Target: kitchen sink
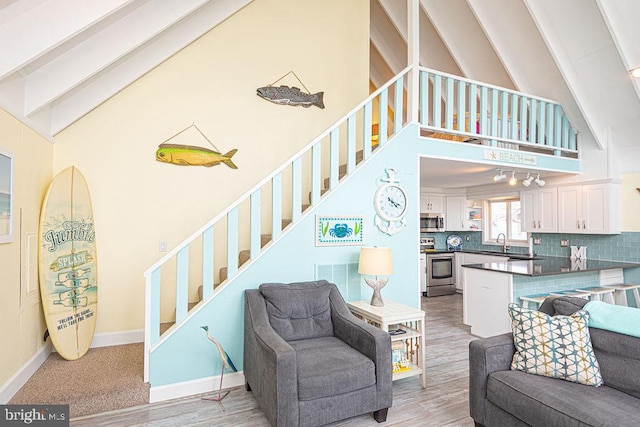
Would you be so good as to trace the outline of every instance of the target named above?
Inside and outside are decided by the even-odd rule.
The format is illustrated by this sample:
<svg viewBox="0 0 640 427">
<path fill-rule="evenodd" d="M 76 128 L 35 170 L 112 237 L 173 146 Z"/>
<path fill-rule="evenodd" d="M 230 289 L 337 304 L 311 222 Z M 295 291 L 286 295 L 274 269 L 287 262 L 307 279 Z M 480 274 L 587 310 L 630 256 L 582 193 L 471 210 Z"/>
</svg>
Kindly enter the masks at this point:
<svg viewBox="0 0 640 427">
<path fill-rule="evenodd" d="M 479 251 L 475 253 L 477 253 L 490 255 L 505 256 L 512 260 L 539 260 L 545 258 L 538 256 L 534 255 L 532 256 L 527 254 L 513 253 L 498 251 Z"/>
</svg>

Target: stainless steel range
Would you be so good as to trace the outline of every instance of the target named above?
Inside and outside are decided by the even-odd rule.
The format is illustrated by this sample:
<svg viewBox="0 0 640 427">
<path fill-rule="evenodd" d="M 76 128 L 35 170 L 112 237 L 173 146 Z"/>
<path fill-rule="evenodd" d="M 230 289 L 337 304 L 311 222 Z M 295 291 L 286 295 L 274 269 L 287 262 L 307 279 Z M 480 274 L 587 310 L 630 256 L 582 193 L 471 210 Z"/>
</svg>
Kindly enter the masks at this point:
<svg viewBox="0 0 640 427">
<path fill-rule="evenodd" d="M 426 255 L 426 288 L 423 292 L 424 296 L 429 297 L 454 294 L 456 292 L 455 281 L 455 262 L 454 253 L 435 253 Z"/>
</svg>

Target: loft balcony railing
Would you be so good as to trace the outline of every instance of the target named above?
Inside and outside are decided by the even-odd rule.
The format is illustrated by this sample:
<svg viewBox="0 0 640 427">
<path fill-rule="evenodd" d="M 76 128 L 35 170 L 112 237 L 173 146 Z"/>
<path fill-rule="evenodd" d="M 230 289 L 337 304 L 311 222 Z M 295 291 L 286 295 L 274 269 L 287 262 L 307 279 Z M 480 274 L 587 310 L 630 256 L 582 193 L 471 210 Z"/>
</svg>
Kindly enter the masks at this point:
<svg viewBox="0 0 640 427">
<path fill-rule="evenodd" d="M 562 106 L 554 101 L 420 67 L 420 87 L 419 102 L 421 135 L 456 141 L 475 143 L 497 147 L 577 158 L 577 133 L 571 126 Z"/>
</svg>

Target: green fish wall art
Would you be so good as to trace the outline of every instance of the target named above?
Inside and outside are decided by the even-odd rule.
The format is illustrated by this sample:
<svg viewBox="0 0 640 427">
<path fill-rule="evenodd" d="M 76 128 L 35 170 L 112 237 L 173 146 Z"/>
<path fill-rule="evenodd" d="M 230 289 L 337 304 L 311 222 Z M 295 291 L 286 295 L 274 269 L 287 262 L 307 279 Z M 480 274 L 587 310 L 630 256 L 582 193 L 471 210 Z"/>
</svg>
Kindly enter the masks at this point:
<svg viewBox="0 0 640 427">
<path fill-rule="evenodd" d="M 237 169 L 237 167 L 231 159 L 238 149 L 233 149 L 224 154 L 208 149 L 195 146 L 186 145 L 168 144 L 165 143 L 160 145 L 156 153 L 156 161 L 184 166 L 201 166 L 210 167 L 218 165 L 222 163 L 233 169 Z"/>
<path fill-rule="evenodd" d="M 163 163 L 167 163 L 182 166 L 197 166 L 212 167 L 222 163 L 233 169 L 238 169 L 237 165 L 231 159 L 238 149 L 233 149 L 223 154 L 215 146 L 198 128 L 195 124 L 193 124 L 169 138 L 159 145 L 156 154 L 156 160 Z M 217 150 L 213 150 L 197 146 L 166 143 L 170 140 L 192 127 L 193 127 Z"/>
</svg>

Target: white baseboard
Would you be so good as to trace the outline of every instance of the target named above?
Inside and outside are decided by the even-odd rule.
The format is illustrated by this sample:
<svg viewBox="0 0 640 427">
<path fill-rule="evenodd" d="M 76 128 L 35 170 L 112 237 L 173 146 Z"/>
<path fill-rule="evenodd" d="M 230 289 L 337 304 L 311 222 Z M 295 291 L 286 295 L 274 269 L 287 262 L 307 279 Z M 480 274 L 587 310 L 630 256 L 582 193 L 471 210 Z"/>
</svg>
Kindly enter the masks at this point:
<svg viewBox="0 0 640 427">
<path fill-rule="evenodd" d="M 220 376 L 214 376 L 173 384 L 154 387 L 150 387 L 150 394 L 149 399 L 150 403 L 164 401 L 208 392 L 217 391 L 220 384 Z M 237 372 L 224 375 L 222 388 L 225 389 L 244 385 L 245 381 L 243 372 Z"/>
<path fill-rule="evenodd" d="M 91 348 L 122 345 L 136 343 L 144 342 L 144 329 L 140 329 L 138 330 L 133 330 L 117 332 L 95 334 L 91 344 Z"/>
<path fill-rule="evenodd" d="M 50 342 L 46 342 L 7 382 L 0 387 L 0 404 L 7 404 L 8 402 L 20 389 L 37 370 L 46 360 L 50 353 L 52 347 Z"/>
</svg>

